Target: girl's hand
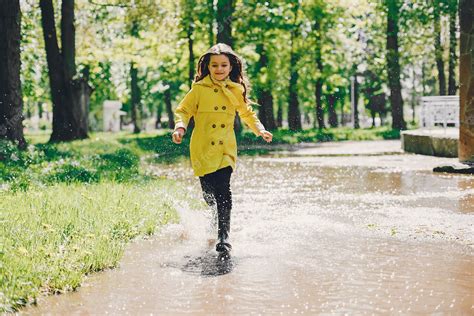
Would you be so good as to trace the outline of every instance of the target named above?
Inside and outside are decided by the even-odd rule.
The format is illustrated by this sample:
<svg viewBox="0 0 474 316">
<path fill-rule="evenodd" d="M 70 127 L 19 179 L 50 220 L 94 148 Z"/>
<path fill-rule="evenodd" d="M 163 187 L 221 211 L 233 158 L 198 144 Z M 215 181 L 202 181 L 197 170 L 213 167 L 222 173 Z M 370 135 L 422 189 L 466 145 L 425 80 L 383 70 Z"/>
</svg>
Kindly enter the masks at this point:
<svg viewBox="0 0 474 316">
<path fill-rule="evenodd" d="M 179 144 L 182 142 L 182 139 L 185 132 L 184 128 L 179 128 L 175 130 L 172 135 L 172 139 L 174 143 Z"/>
<path fill-rule="evenodd" d="M 272 137 L 273 137 L 272 133 L 269 132 L 265 130 L 261 132 L 260 131 L 260 136 L 268 143 L 272 141 Z"/>
</svg>

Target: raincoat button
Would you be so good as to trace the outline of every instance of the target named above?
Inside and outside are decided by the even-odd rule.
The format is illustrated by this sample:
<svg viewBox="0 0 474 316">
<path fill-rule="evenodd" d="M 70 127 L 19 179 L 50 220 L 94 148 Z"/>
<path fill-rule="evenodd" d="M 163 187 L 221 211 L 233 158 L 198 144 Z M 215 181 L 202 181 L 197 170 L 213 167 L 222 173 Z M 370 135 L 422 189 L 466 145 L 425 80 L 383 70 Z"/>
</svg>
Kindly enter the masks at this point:
<svg viewBox="0 0 474 316">
<path fill-rule="evenodd" d="M 218 106 L 216 106 L 213 108 L 217 111 L 218 110 Z"/>
<path fill-rule="evenodd" d="M 214 92 L 216 92 L 217 94 L 218 90 L 217 87 L 216 89 L 215 87 Z"/>
<path fill-rule="evenodd" d="M 215 145 L 215 142 L 213 141 L 211 141 L 211 145 Z"/>
<path fill-rule="evenodd" d="M 220 139 L 219 144 L 221 144 L 222 146 L 223 142 L 222 139 L 221 141 Z"/>
<path fill-rule="evenodd" d="M 213 124 L 212 127 L 215 128 L 216 128 L 216 124 Z"/>
<path fill-rule="evenodd" d="M 226 106 L 222 106 L 222 110 L 226 110 Z"/>
<path fill-rule="evenodd" d="M 225 124 L 221 124 L 221 127 L 224 128 L 225 126 Z"/>
</svg>

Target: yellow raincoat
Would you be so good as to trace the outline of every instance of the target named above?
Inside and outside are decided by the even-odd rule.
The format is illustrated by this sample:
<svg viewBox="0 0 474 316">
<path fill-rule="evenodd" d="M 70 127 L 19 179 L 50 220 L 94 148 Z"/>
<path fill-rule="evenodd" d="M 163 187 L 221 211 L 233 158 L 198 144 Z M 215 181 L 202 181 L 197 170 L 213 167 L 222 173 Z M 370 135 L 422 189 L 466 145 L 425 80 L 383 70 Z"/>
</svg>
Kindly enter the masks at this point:
<svg viewBox="0 0 474 316">
<path fill-rule="evenodd" d="M 194 116 L 195 127 L 192 133 L 190 145 L 190 157 L 195 176 L 202 176 L 228 166 L 235 170 L 237 154 L 237 147 L 234 129 L 234 122 L 236 111 L 249 128 L 258 136 L 265 129 L 250 105 L 245 102 L 242 94 L 244 90 L 243 86 L 228 79 L 221 81 L 212 80 L 209 74 L 201 80 L 192 84 L 192 87 L 175 111 L 175 130 L 180 127 L 187 128 L 190 118 Z"/>
</svg>

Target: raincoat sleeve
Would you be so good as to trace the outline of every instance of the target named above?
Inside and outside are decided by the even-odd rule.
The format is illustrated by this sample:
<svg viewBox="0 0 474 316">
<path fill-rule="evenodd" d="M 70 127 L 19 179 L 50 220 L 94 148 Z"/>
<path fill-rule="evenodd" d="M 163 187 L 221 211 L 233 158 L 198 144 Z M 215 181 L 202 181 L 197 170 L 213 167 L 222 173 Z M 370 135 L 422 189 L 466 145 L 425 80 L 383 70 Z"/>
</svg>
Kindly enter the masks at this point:
<svg viewBox="0 0 474 316">
<path fill-rule="evenodd" d="M 237 108 L 240 117 L 245 123 L 253 132 L 256 136 L 259 136 L 261 132 L 262 132 L 266 129 L 265 128 L 258 118 L 256 113 L 253 110 L 251 105 L 246 103 L 243 98 L 243 96 L 242 95 L 240 99 L 239 97 L 239 104 Z"/>
<path fill-rule="evenodd" d="M 196 87 L 192 87 L 190 91 L 186 94 L 184 98 L 179 104 L 174 113 L 175 117 L 175 126 L 174 130 L 180 128 L 184 128 L 186 131 L 190 119 L 194 116 L 197 110 L 198 96 L 197 97 L 198 92 Z"/>
</svg>

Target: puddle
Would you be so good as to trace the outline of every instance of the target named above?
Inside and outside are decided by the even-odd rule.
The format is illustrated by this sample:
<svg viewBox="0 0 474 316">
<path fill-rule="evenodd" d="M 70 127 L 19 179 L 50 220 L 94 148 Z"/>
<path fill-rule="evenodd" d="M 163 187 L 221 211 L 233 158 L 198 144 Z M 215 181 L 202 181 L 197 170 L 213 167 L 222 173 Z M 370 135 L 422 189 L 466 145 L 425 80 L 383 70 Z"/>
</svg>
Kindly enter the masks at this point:
<svg viewBox="0 0 474 316">
<path fill-rule="evenodd" d="M 394 156 L 320 157 L 273 157 L 241 158 L 232 179 L 234 206 L 231 223 L 232 257 L 221 260 L 213 250 L 212 232 L 209 228 L 209 214 L 203 211 L 191 211 L 180 205 L 182 223 L 165 227 L 155 239 L 134 242 L 126 252 L 120 268 L 91 276 L 77 292 L 42 299 L 38 307 L 24 310 L 29 314 L 173 314 L 187 313 L 201 315 L 213 314 L 332 313 L 368 314 L 377 313 L 431 313 L 474 314 L 474 176 L 434 174 L 430 171 L 440 158 L 399 155 Z M 155 173 L 180 180 L 195 197 L 200 198 L 199 184 L 186 163 L 172 166 L 157 166 Z"/>
</svg>

